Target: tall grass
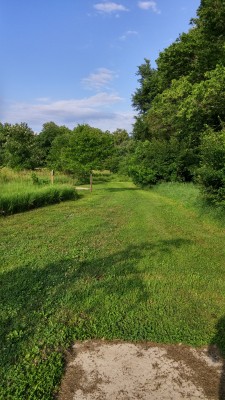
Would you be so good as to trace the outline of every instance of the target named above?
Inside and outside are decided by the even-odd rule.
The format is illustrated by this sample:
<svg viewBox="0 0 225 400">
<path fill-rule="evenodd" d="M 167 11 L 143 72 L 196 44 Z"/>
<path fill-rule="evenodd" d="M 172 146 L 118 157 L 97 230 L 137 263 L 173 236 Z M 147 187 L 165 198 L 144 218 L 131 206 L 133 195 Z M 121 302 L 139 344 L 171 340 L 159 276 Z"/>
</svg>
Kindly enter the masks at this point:
<svg viewBox="0 0 225 400">
<path fill-rule="evenodd" d="M 78 195 L 74 188 L 67 186 L 56 186 L 52 187 L 48 186 L 48 187 L 37 188 L 28 191 L 17 193 L 17 192 L 0 195 L 0 213 L 4 215 L 17 213 L 44 206 L 61 202 L 67 200 L 73 200 L 78 198 Z"/>
<path fill-rule="evenodd" d="M 9 183 L 15 182 L 19 183 L 27 181 L 28 183 L 30 180 L 30 172 L 23 170 L 25 171 L 18 171 L 5 167 L 1 168 L 0 169 L 0 178 L 1 192 L 2 190 L 2 185 Z"/>
<path fill-rule="evenodd" d="M 23 182 L 31 183 L 33 182 L 32 177 L 33 174 L 35 174 L 39 180 L 46 183 L 50 183 L 51 181 L 51 173 L 48 169 L 44 168 L 33 170 L 35 171 L 25 170 L 19 171 L 6 167 L 1 168 L 0 166 L 0 185 L 7 183 L 25 183 Z M 70 175 L 66 175 L 57 171 L 56 171 L 54 175 L 54 182 L 57 184 L 67 184 L 74 185 L 75 183 L 74 177 Z"/>
<path fill-rule="evenodd" d="M 174 183 L 162 183 L 152 188 L 151 191 L 156 194 L 169 199 L 174 203 L 193 211 L 195 214 L 195 218 L 198 218 L 200 220 L 207 220 L 211 223 L 215 223 L 220 226 L 225 226 L 225 207 L 223 204 L 217 205 L 208 202 L 203 195 L 198 185 L 191 183 Z"/>
<path fill-rule="evenodd" d="M 0 215 L 5 215 L 17 213 L 67 200 L 77 199 L 78 195 L 74 187 L 68 184 L 69 178 L 62 175 L 57 175 L 56 182 L 61 182 L 61 183 L 50 185 L 50 175 L 45 171 L 40 171 L 31 173 L 26 171 L 17 172 L 7 168 L 2 168 L 0 171 Z"/>
</svg>

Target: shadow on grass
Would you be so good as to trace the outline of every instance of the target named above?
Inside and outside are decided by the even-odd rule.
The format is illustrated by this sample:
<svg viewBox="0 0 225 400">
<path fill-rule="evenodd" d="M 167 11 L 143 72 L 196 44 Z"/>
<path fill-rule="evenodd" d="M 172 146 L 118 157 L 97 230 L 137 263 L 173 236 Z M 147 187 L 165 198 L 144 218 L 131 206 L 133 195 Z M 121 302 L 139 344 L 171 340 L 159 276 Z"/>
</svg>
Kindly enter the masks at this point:
<svg viewBox="0 0 225 400">
<path fill-rule="evenodd" d="M 3 370 L 10 374 L 7 385 L 10 391 L 7 395 L 11 398 L 18 385 L 22 385 L 19 398 L 31 398 L 33 388 L 37 386 L 37 392 L 33 398 L 42 398 L 39 391 L 44 390 L 45 383 L 49 385 L 52 392 L 57 380 L 56 376 L 58 372 L 52 373 L 52 362 L 48 366 L 48 359 L 52 353 L 58 353 L 62 358 L 62 350 L 68 347 L 76 339 L 80 340 L 93 338 L 124 339 L 132 340 L 145 338 L 144 326 L 148 328 L 149 309 L 142 316 L 142 304 L 148 302 L 149 296 L 142 275 L 143 271 L 138 268 L 139 261 L 148 253 L 149 257 L 158 252 L 172 252 L 176 248 L 193 243 L 181 238 L 176 240 L 162 240 L 155 243 L 145 243 L 135 246 L 129 246 L 124 250 L 105 257 L 89 256 L 85 257 L 81 248 L 74 258 L 62 259 L 46 265 L 33 266 L 29 265 L 6 272 L 1 274 L 1 282 L 2 288 L 0 292 L 1 312 L 0 328 L 1 336 L 1 345 L 0 362 Z M 49 374 L 53 377 L 46 380 L 45 376 Z M 14 367 L 18 373 L 12 372 Z M 46 400 L 48 392 L 45 388 Z"/>
<path fill-rule="evenodd" d="M 63 303 L 63 299 L 72 291 L 74 295 L 74 299 L 71 304 L 84 299 L 84 297 L 92 296 L 92 291 L 101 289 L 102 297 L 110 292 L 117 293 L 119 297 L 124 294 L 131 291 L 135 288 L 139 290 L 137 298 L 137 302 L 141 301 L 146 296 L 145 285 L 141 277 L 140 271 L 137 266 L 139 261 L 146 256 L 146 252 L 150 257 L 159 252 L 166 253 L 172 252 L 173 248 L 178 248 L 191 243 L 193 241 L 180 238 L 173 240 L 161 240 L 155 243 L 146 243 L 136 246 L 129 246 L 124 250 L 105 257 L 95 258 L 91 259 L 83 255 L 82 250 L 78 251 L 74 258 L 62 259 L 50 264 L 46 265 L 33 266 L 28 264 L 26 267 L 17 268 L 1 274 L 1 284 L 0 301 L 3 308 L 2 317 L 0 321 L 0 330 L 5 338 L 13 329 L 22 332 L 26 326 L 25 336 L 32 331 L 35 331 L 35 327 L 42 314 L 49 316 L 53 314 L 59 305 Z M 127 284 L 129 275 L 133 281 L 131 285 Z M 36 313 L 33 322 L 30 317 L 30 313 Z M 123 277 L 116 284 L 115 279 Z"/>
<path fill-rule="evenodd" d="M 209 355 L 212 359 L 213 360 L 217 361 L 219 356 L 220 357 L 221 357 L 223 361 L 222 374 L 221 373 L 219 392 L 219 400 L 225 400 L 225 316 L 218 321 L 216 328 L 217 330 L 215 335 L 213 338 L 208 350 Z"/>
</svg>

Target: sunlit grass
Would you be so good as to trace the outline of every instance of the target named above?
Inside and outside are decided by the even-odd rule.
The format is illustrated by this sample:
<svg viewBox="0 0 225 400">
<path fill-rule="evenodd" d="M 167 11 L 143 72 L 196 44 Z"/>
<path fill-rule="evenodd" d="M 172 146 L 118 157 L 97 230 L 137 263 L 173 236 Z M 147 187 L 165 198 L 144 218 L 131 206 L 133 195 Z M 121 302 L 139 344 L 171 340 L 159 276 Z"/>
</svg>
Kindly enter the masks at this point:
<svg viewBox="0 0 225 400">
<path fill-rule="evenodd" d="M 50 172 L 45 170 L 35 172 L 25 171 L 16 172 L 8 168 L 2 168 L 0 171 L 0 215 L 5 215 L 17 213 L 44 206 L 57 203 L 61 201 L 75 199 L 78 197 L 77 193 L 71 183 L 71 178 L 61 174 L 57 174 L 54 178 L 54 185 L 52 184 Z"/>
<path fill-rule="evenodd" d="M 1 338 L 2 348 L 0 357 L 2 370 L 0 398 L 21 399 L 52 399 L 63 370 L 63 353 L 73 341 L 94 338 L 118 339 L 135 341 L 140 340 L 168 343 L 184 343 L 196 346 L 215 342 L 225 349 L 224 337 L 219 327 L 224 327 L 225 301 L 224 261 L 225 257 L 225 225 L 221 227 L 215 219 L 211 222 L 203 214 L 199 214 L 198 189 L 191 185 L 170 185 L 148 191 L 138 189 L 131 183 L 113 181 L 103 184 L 95 184 L 93 192 L 84 192 L 78 202 L 68 202 L 1 219 L 0 233 L 1 269 Z"/>
</svg>

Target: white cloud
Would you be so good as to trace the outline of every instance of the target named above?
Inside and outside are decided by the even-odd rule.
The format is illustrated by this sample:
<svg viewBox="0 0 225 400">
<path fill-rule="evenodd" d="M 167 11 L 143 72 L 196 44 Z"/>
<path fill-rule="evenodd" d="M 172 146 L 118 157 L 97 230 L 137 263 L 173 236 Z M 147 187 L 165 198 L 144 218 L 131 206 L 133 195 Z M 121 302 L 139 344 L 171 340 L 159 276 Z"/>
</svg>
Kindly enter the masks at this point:
<svg viewBox="0 0 225 400">
<path fill-rule="evenodd" d="M 106 68 L 98 68 L 96 72 L 92 73 L 87 77 L 82 80 L 82 82 L 85 88 L 89 89 L 93 89 L 98 91 L 102 89 L 107 89 L 110 82 L 112 82 L 115 77 L 117 76 L 114 71 L 112 71 Z"/>
<path fill-rule="evenodd" d="M 106 130 L 110 130 L 108 131 L 112 132 L 119 128 L 119 129 L 123 129 L 127 130 L 128 134 L 132 132 L 132 125 L 133 125 L 135 121 L 134 117 L 134 113 L 131 111 L 120 112 L 116 111 L 111 114 L 108 118 L 101 117 L 101 119 L 90 120 L 88 123 L 92 126 L 97 127 L 105 131 Z"/>
<path fill-rule="evenodd" d="M 45 103 L 49 101 L 51 99 L 47 97 L 41 97 L 36 99 L 38 102 Z"/>
<path fill-rule="evenodd" d="M 74 99 L 53 101 L 49 101 L 44 104 L 36 101 L 32 103 L 26 103 L 18 102 L 5 105 L 5 111 L 1 117 L 2 123 L 7 122 L 12 124 L 16 123 L 25 122 L 36 132 L 40 132 L 40 131 L 44 122 L 54 121 L 57 125 L 65 125 L 72 128 L 79 123 L 87 123 L 95 127 L 99 127 L 100 129 L 113 131 L 119 128 L 127 129 L 130 132 L 132 128 L 133 118 L 133 113 L 130 111 L 115 111 L 115 107 L 118 107 L 123 100 L 117 93 L 110 93 L 102 92 L 92 96 L 81 99 Z"/>
<path fill-rule="evenodd" d="M 138 32 L 133 30 L 129 30 L 125 32 L 119 39 L 123 41 L 125 41 L 128 37 L 133 36 L 137 36 L 138 34 Z"/>
<path fill-rule="evenodd" d="M 112 2 L 105 2 L 103 3 L 98 3 L 94 5 L 94 8 L 99 12 L 103 13 L 107 13 L 109 14 L 115 12 L 125 11 L 129 11 L 126 7 L 121 4 L 119 4 Z"/>
<path fill-rule="evenodd" d="M 139 1 L 138 3 L 138 7 L 143 10 L 151 10 L 156 13 L 159 14 L 162 12 L 158 9 L 157 4 L 155 1 Z"/>
</svg>

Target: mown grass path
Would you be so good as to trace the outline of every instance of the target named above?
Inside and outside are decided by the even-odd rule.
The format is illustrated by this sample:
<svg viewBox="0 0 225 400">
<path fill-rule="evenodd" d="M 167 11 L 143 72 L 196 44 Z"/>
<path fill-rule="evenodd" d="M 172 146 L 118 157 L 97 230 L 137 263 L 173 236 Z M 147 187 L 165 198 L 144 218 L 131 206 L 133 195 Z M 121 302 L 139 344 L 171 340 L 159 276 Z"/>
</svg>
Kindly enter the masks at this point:
<svg viewBox="0 0 225 400">
<path fill-rule="evenodd" d="M 62 373 L 63 365 L 63 352 L 75 339 L 99 338 L 133 340 L 147 340 L 166 343 L 183 343 L 197 345 L 216 343 L 225 350 L 224 328 L 225 324 L 225 228 L 199 215 L 193 206 L 183 200 L 198 193 L 189 186 L 181 186 L 181 195 L 173 196 L 174 187 L 166 194 L 159 190 L 147 191 L 137 189 L 131 183 L 113 182 L 103 185 L 96 185 L 92 194 L 86 192 L 77 202 L 68 202 L 1 219 L 0 223 L 1 289 L 1 367 L 3 372 L 0 399 L 50 399 Z"/>
</svg>

